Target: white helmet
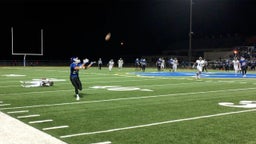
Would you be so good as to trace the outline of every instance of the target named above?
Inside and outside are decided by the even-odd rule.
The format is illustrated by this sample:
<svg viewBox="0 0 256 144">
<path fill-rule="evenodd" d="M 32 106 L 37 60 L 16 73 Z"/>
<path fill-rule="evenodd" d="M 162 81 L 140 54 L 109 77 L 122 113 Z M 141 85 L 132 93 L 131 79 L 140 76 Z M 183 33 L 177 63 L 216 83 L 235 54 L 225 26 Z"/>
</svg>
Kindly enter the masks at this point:
<svg viewBox="0 0 256 144">
<path fill-rule="evenodd" d="M 80 63 L 80 59 L 77 58 L 79 57 L 73 57 L 71 58 L 72 62 L 77 64 Z"/>
</svg>

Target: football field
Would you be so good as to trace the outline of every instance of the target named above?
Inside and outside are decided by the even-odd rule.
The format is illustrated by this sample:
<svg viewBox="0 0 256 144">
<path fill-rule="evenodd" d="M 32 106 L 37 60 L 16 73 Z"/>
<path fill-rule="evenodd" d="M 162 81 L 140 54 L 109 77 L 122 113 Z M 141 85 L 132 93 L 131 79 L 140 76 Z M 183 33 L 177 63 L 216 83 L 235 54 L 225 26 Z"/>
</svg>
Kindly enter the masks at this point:
<svg viewBox="0 0 256 144">
<path fill-rule="evenodd" d="M 79 74 L 83 85 L 83 89 L 80 94 L 82 98 L 77 102 L 74 93 L 74 89 L 69 80 L 69 67 L 0 67 L 0 111 L 28 125 L 55 137 L 69 144 L 87 144 L 98 143 L 105 144 L 109 143 L 114 144 L 256 144 L 256 128 L 255 124 L 256 112 L 256 77 L 254 71 L 250 71 L 245 79 L 240 76 L 234 76 L 233 70 L 229 72 L 210 70 L 210 73 L 204 73 L 201 79 L 195 79 L 194 74 L 196 70 L 178 70 L 178 72 L 170 72 L 166 70 L 162 72 L 157 72 L 156 68 L 147 68 L 145 73 L 139 72 L 135 72 L 135 68 L 125 68 L 121 70 L 114 68 L 110 73 L 105 66 L 101 71 L 94 67 L 87 70 L 80 70 Z M 50 87 L 36 87 L 26 88 L 21 86 L 21 81 L 30 81 L 42 78 L 48 78 L 54 81 L 54 85 Z"/>
</svg>

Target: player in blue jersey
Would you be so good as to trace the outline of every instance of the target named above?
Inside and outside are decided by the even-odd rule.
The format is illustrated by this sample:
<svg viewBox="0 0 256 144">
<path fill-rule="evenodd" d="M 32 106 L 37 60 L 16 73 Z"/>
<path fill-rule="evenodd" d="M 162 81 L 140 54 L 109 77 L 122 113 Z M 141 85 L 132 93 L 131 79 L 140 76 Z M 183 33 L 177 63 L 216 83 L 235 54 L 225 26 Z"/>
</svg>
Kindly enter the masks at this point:
<svg viewBox="0 0 256 144">
<path fill-rule="evenodd" d="M 156 62 L 156 66 L 158 71 L 162 71 L 161 70 L 162 59 L 160 57 Z"/>
<path fill-rule="evenodd" d="M 140 61 L 141 68 L 144 73 L 147 65 L 146 59 L 145 58 L 141 58 Z"/>
<path fill-rule="evenodd" d="M 88 59 L 84 59 L 82 64 L 81 61 L 77 58 L 79 57 L 73 57 L 71 58 L 70 71 L 70 80 L 75 89 L 76 99 L 77 100 L 81 99 L 80 98 L 79 93 L 79 89 L 81 92 L 82 88 L 82 84 L 79 77 L 79 70 L 82 69 L 90 68 L 91 66 L 94 62 L 92 62 L 88 65 L 86 67 L 86 65 L 89 61 Z"/>
<path fill-rule="evenodd" d="M 246 59 L 243 57 L 241 57 L 239 62 L 240 62 L 241 69 L 243 77 L 246 77 L 247 69 L 247 65 L 248 67 L 247 63 L 248 63 Z"/>
<path fill-rule="evenodd" d="M 141 69 L 140 62 L 139 58 L 136 58 L 135 63 L 135 70 L 138 71 Z"/>
<path fill-rule="evenodd" d="M 170 69 L 170 71 L 173 71 L 172 67 L 173 69 L 173 58 L 170 58 L 167 62 L 168 66 Z"/>
</svg>

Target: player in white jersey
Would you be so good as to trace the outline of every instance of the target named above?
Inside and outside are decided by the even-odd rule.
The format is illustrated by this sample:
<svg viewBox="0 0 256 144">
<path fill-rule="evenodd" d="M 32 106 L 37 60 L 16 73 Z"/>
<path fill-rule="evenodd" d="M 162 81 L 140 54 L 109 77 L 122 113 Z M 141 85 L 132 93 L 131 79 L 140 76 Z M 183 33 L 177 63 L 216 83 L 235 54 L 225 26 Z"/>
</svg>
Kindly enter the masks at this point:
<svg viewBox="0 0 256 144">
<path fill-rule="evenodd" d="M 121 57 L 118 61 L 118 67 L 120 71 L 123 67 L 124 62 L 122 58 Z"/>
<path fill-rule="evenodd" d="M 108 64 L 109 71 L 112 71 L 113 65 L 114 67 L 114 63 L 113 59 L 111 59 Z"/>
<path fill-rule="evenodd" d="M 172 66 L 173 72 L 176 72 L 177 70 L 178 62 L 177 58 L 174 58 L 173 62 L 172 60 Z"/>
<path fill-rule="evenodd" d="M 235 72 L 235 74 L 236 76 L 241 69 L 240 63 L 238 59 L 237 58 L 236 56 L 233 61 L 232 60 L 234 70 Z"/>
<path fill-rule="evenodd" d="M 161 60 L 161 70 L 164 70 L 165 66 L 165 62 L 164 58 L 161 58 L 162 62 Z"/>
<path fill-rule="evenodd" d="M 193 66 L 194 68 L 196 64 L 197 66 L 196 69 L 197 67 L 196 79 L 200 79 L 200 78 L 204 64 L 204 59 L 203 61 L 202 57 L 199 57 L 198 61 L 197 59 Z"/>
<path fill-rule="evenodd" d="M 41 80 L 25 81 L 20 81 L 22 85 L 20 86 L 28 88 L 33 87 L 48 87 L 53 86 L 54 82 L 46 78 L 42 78 Z"/>
</svg>

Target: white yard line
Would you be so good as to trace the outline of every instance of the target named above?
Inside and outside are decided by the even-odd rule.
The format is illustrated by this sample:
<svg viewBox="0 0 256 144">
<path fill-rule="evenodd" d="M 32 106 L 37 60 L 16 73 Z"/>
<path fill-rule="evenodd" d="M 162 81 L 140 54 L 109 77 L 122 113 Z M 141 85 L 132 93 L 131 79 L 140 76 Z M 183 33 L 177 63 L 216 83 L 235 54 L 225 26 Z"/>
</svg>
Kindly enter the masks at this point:
<svg viewBox="0 0 256 144">
<path fill-rule="evenodd" d="M 0 143 L 3 144 L 68 144 L 50 135 L 45 133 L 26 124 L 1 112 L 0 113 Z"/>
<path fill-rule="evenodd" d="M 28 110 L 24 110 L 20 111 L 12 111 L 6 112 L 9 114 L 22 113 L 26 113 L 30 111 Z"/>
<path fill-rule="evenodd" d="M 30 121 L 29 124 L 41 123 L 52 122 L 54 120 L 50 119 L 47 119 L 49 120 L 42 120 L 34 121 Z"/>
<path fill-rule="evenodd" d="M 27 115 L 21 116 L 17 116 L 17 118 L 21 118 L 19 119 L 26 118 L 37 117 L 41 116 L 39 114 L 35 114 L 33 115 Z"/>
<path fill-rule="evenodd" d="M 104 142 L 92 143 L 90 144 L 111 144 L 111 142 L 110 141 L 106 141 Z"/>
<path fill-rule="evenodd" d="M 53 127 L 43 128 L 42 130 L 46 131 L 47 130 L 60 129 L 64 128 L 68 128 L 70 126 L 66 125 L 62 125 L 64 126 L 57 126 Z"/>
<path fill-rule="evenodd" d="M 124 98 L 108 99 L 102 100 L 84 101 L 77 102 L 63 103 L 52 104 L 34 105 L 28 106 L 14 107 L 10 107 L 0 108 L 0 110 L 7 110 L 18 109 L 31 108 L 48 107 L 61 106 L 66 105 L 83 104 L 97 103 L 108 102 L 117 101 L 134 100 L 145 99 L 154 98 L 167 97 L 180 96 L 191 95 L 204 94 L 213 93 L 228 92 L 245 91 L 252 90 L 256 90 L 256 88 L 254 87 L 250 88 L 246 88 L 234 89 L 227 89 L 219 90 L 209 91 L 197 92 L 179 93 L 167 94 L 159 95 L 143 96 L 139 97 L 139 96 Z"/>
<path fill-rule="evenodd" d="M 0 107 L 4 106 L 8 106 L 12 104 L 0 104 Z"/>
<path fill-rule="evenodd" d="M 31 92 L 17 93 L 8 93 L 9 96 L 10 95 L 27 95 L 34 94 L 47 93 L 57 92 L 58 94 L 60 92 L 73 91 L 73 89 L 69 89 L 67 90 L 62 90 L 48 91 L 43 91 Z M 6 96 L 7 94 L 1 93 L 3 94 L 0 94 L 0 97 L 1 95 Z"/>
<path fill-rule="evenodd" d="M 139 128 L 149 127 L 154 126 L 165 124 L 180 122 L 186 121 L 190 121 L 195 120 L 208 118 L 215 117 L 223 116 L 228 115 L 243 113 L 256 111 L 256 109 L 249 109 L 251 110 L 246 110 L 230 112 L 214 114 L 213 115 L 209 115 L 194 117 L 181 119 L 173 120 L 166 121 L 153 123 L 141 125 L 132 126 L 128 127 L 119 128 L 104 130 L 100 131 L 88 132 L 73 134 L 68 135 L 60 136 L 60 138 L 67 138 L 80 136 L 87 135 L 99 134 L 106 133 L 114 132 L 118 131 L 134 129 Z"/>
<path fill-rule="evenodd" d="M 62 90 L 46 91 L 31 92 L 17 93 L 9 93 L 8 95 L 14 95 L 29 94 L 45 93 L 47 93 L 65 91 L 73 91 L 73 89 L 70 89 L 66 90 Z M 160 86 L 175 85 L 183 85 L 188 84 L 199 83 L 197 82 L 190 82 L 188 83 L 179 83 L 175 84 L 171 83 L 167 84 L 149 85 L 133 85 L 134 88 L 134 86 L 137 87 L 151 87 Z M 236 81 L 234 81 L 214 81 L 216 83 L 232 83 Z M 117 82 L 117 83 L 121 82 L 125 82 L 123 81 L 110 81 L 113 83 Z M 64 85 L 68 83 L 66 83 L 60 83 L 57 85 Z M 245 84 L 248 82 L 240 82 L 240 84 Z M 6 95 L 5 93 L 0 93 L 0 97 L 2 95 Z M 95 90 L 93 89 L 87 88 L 89 89 L 84 89 L 88 91 L 89 90 Z M 105 82 L 98 82 L 97 84 L 103 83 L 107 83 Z M 12 87 L 12 85 L 7 85 L 9 86 L 3 86 L 6 87 L 10 87 L 10 86 Z M 131 81 L 139 81 L 137 80 L 128 80 Z M 13 87 L 18 87 L 16 86 L 18 85 L 14 86 Z M 208 82 L 210 81 L 206 81 L 204 82 Z M 213 81 L 209 80 L 212 82 L 213 82 Z M 0 87 L 2 87 L 1 85 Z"/>
</svg>

